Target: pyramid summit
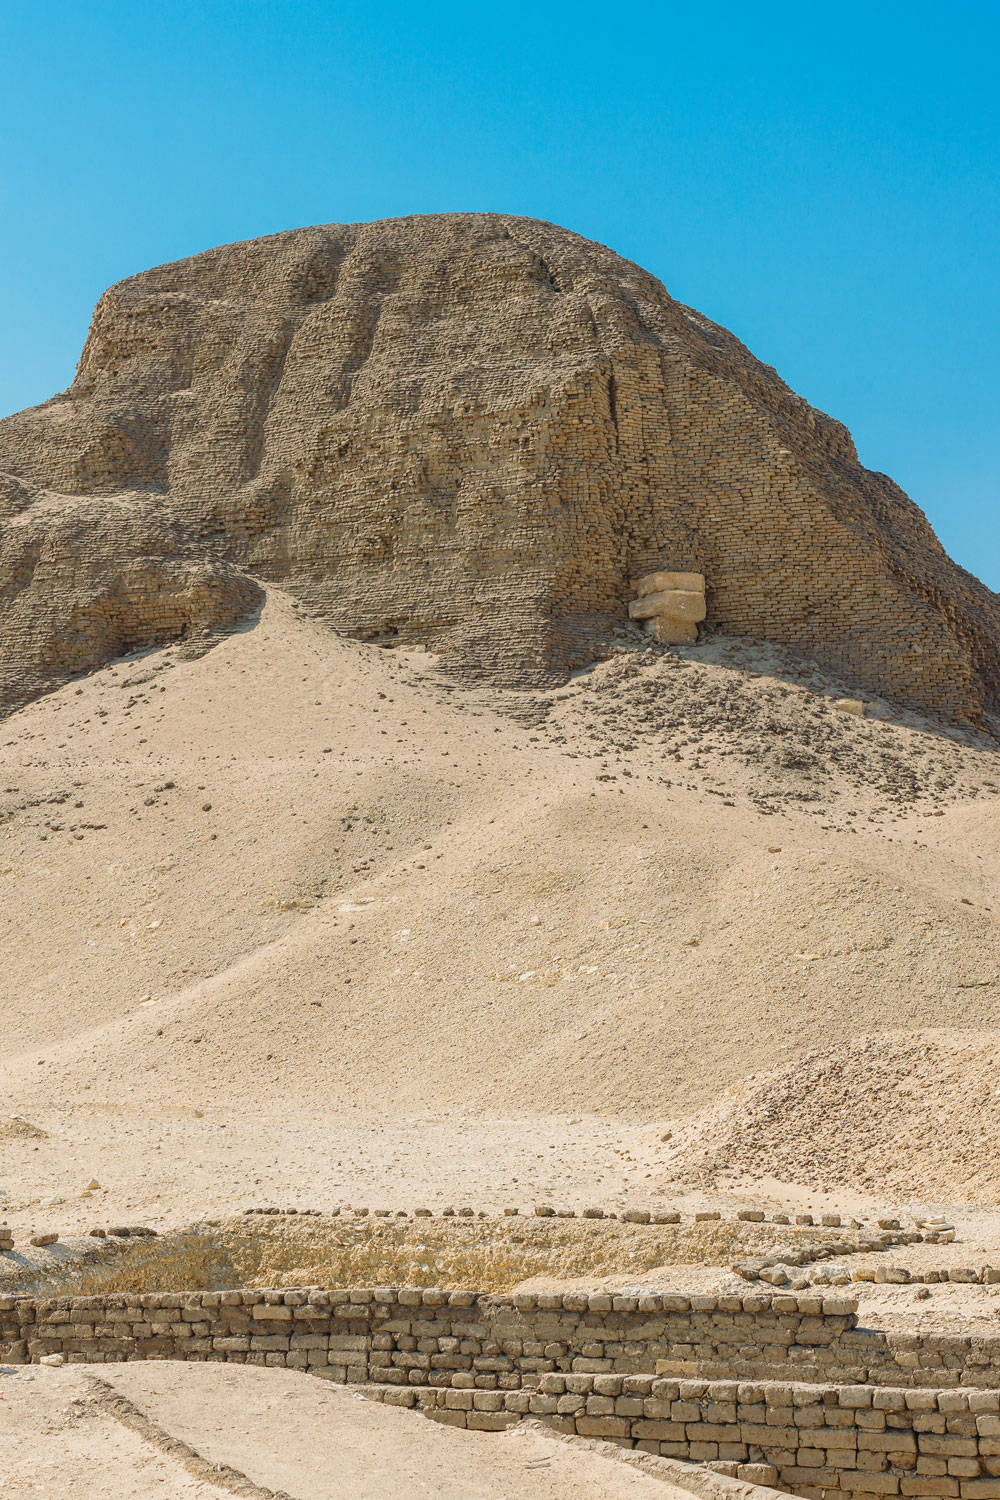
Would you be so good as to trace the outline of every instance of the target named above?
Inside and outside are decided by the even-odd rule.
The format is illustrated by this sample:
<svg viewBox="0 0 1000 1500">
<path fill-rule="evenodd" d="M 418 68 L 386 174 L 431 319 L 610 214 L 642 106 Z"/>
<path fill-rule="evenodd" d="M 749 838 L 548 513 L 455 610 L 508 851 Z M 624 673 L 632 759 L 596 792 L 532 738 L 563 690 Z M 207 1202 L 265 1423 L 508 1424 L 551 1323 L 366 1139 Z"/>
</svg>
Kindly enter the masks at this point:
<svg viewBox="0 0 1000 1500">
<path fill-rule="evenodd" d="M 672 299 L 653 276 L 601 246 L 550 224 L 503 215 L 451 214 L 307 228 L 213 250 L 124 280 L 100 298 L 73 385 L 63 395 L 0 422 L 0 708 L 10 708 L 125 651 L 228 627 L 254 609 L 262 583 L 276 583 L 347 635 L 385 644 L 424 645 L 455 675 L 526 686 L 547 683 L 601 656 L 645 576 L 666 570 L 705 577 L 706 630 L 768 639 L 804 652 L 858 686 L 932 714 L 983 727 L 1000 706 L 1000 599 L 948 558 L 919 509 L 890 479 L 862 467 L 846 428 L 809 406 L 726 331 Z"/>
</svg>

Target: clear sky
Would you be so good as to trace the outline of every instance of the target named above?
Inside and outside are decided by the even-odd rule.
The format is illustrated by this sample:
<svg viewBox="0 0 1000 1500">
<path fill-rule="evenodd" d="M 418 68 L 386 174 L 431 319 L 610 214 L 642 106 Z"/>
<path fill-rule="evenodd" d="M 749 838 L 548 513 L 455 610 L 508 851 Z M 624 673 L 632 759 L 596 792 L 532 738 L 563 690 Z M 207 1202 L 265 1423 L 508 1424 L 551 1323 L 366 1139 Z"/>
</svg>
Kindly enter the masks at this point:
<svg viewBox="0 0 1000 1500">
<path fill-rule="evenodd" d="M 544 218 L 605 243 L 659 275 L 670 293 L 730 328 L 807 399 L 849 425 L 864 463 L 891 474 L 918 502 L 955 558 L 1000 590 L 1000 207 L 1000 6 L 990 3 L 774 3 L 492 4 L 309 3 L 305 0 L 161 0 L 148 4 L 85 0 L 4 0 L 0 12 L 0 416 L 41 400 L 69 385 L 94 303 L 106 285 L 145 268 L 224 243 L 307 224 L 455 210 L 491 210 Z"/>
</svg>

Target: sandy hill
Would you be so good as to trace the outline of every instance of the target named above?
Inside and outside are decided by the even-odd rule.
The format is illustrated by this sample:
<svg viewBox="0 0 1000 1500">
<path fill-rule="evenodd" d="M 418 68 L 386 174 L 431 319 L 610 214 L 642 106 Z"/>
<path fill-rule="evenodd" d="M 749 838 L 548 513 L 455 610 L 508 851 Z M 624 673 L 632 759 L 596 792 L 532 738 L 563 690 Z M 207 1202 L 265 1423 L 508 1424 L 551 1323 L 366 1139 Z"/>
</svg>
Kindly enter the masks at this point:
<svg viewBox="0 0 1000 1500">
<path fill-rule="evenodd" d="M 0 422 L 0 705 L 19 705 L 49 686 L 125 653 L 225 628 L 260 606 L 260 582 L 278 583 L 353 637 L 432 648 L 455 674 L 518 686 L 548 684 L 605 654 L 609 632 L 624 619 L 636 578 L 656 569 L 694 570 L 708 577 L 708 629 L 782 642 L 863 687 L 939 715 L 985 727 L 1000 695 L 1000 605 L 994 595 L 948 559 L 918 509 L 888 478 L 862 468 L 846 429 L 806 404 L 725 330 L 673 300 L 654 277 L 605 248 L 549 224 L 500 215 L 457 214 L 309 228 L 218 249 L 130 278 L 100 299 L 73 386 L 44 404 Z"/>
<path fill-rule="evenodd" d="M 624 638 L 610 659 L 551 692 L 459 688 L 425 653 L 388 652 L 339 637 L 272 589 L 258 618 L 201 655 L 171 647 L 123 660 L 23 708 L 4 723 L 0 751 L 4 1046 L 0 1086 L 11 1107 L 51 1130 L 51 1142 L 0 1141 L 9 1177 L 37 1195 L 111 1177 L 140 1209 L 190 1207 L 212 1194 L 236 1204 L 289 1189 L 332 1199 L 377 1180 L 386 1201 L 423 1196 L 450 1176 L 473 1193 L 559 1184 L 565 1192 L 650 1192 L 677 1178 L 678 1162 L 658 1141 L 666 1126 L 755 1073 L 887 1028 L 960 1027 L 991 1046 L 998 1019 L 996 752 L 964 734 L 944 735 L 881 704 L 859 719 L 835 707 L 842 687 L 808 662 L 730 637 L 676 652 Z M 855 1131 L 826 1177 L 870 1181 L 867 1137 Z M 779 1152 L 726 1125 L 750 1172 L 779 1174 Z M 888 1075 L 858 1066 L 856 1107 L 877 1099 Z M 389 1130 L 355 1152 L 341 1128 L 351 1120 Z M 882 1129 L 912 1135 L 912 1118 L 894 1111 Z M 789 1132 L 809 1123 L 785 1098 Z M 470 1122 L 434 1135 L 446 1111 Z"/>
<path fill-rule="evenodd" d="M 214 251 L 125 281 L 102 298 L 71 390 L 0 424 L 0 916 L 3 932 L 1 1092 L 41 1130 L 0 1133 L 11 1214 L 109 1177 L 123 1207 L 160 1217 L 294 1191 L 333 1200 L 377 1187 L 389 1202 L 447 1193 L 650 1194 L 761 1177 L 926 1193 L 969 1188 L 968 1113 L 983 1119 L 982 1090 L 941 1096 L 932 1140 L 903 1088 L 916 1033 L 958 1033 L 976 1081 L 988 1072 L 998 1018 L 996 722 L 1000 609 L 996 597 L 948 560 L 916 508 L 885 478 L 862 469 L 846 431 L 798 398 L 727 333 L 677 303 L 641 268 L 554 226 L 486 214 L 309 229 Z M 638 574 L 663 566 L 706 575 L 708 618 L 697 646 L 663 650 L 626 617 Z M 922 1100 L 942 1093 L 944 1042 L 919 1050 Z"/>
<path fill-rule="evenodd" d="M 1000 1033 L 988 1029 L 880 1031 L 809 1052 L 781 1069 L 745 1080 L 673 1139 L 662 1159 L 677 1162 L 681 1181 L 718 1182 L 737 1174 L 797 1183 L 829 1192 L 844 1188 L 927 1200 L 957 1198 L 982 1206 L 1000 1204 Z M 996 977 L 979 983 L 998 984 Z"/>
</svg>

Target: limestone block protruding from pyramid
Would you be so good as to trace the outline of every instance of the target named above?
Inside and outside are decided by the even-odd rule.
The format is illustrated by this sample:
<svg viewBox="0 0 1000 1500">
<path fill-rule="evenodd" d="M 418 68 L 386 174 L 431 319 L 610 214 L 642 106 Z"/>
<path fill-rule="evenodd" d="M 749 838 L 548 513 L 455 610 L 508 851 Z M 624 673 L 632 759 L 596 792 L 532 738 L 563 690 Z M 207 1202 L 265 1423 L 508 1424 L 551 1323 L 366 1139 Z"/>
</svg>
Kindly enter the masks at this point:
<svg viewBox="0 0 1000 1500">
<path fill-rule="evenodd" d="M 705 578 L 703 574 L 688 572 L 666 572 L 656 571 L 641 577 L 636 584 L 636 592 L 639 598 L 664 590 L 683 590 L 705 593 Z"/>
<path fill-rule="evenodd" d="M 665 645 L 683 645 L 696 644 L 698 637 L 697 626 L 694 622 L 678 619 L 663 615 L 659 615 L 644 621 L 644 629 L 657 643 Z"/>
<path fill-rule="evenodd" d="M 700 574 L 662 571 L 645 575 L 636 582 L 638 598 L 629 604 L 629 618 L 643 621 L 646 632 L 660 644 L 671 645 L 694 644 L 697 640 L 697 624 L 706 617 L 705 578 Z"/>
<path fill-rule="evenodd" d="M 698 622 L 705 618 L 706 606 L 704 594 L 693 590 L 670 589 L 647 595 L 630 603 L 629 614 L 631 618 L 641 620 L 663 615 L 677 619 Z"/>
</svg>

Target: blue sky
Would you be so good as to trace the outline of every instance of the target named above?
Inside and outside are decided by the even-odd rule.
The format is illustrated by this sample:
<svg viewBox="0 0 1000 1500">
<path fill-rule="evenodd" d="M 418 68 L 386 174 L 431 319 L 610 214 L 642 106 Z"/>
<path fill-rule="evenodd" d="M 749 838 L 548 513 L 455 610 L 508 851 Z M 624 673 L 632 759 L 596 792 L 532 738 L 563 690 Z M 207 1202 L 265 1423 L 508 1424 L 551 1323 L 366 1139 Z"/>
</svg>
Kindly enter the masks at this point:
<svg viewBox="0 0 1000 1500">
<path fill-rule="evenodd" d="M 147 267 L 223 243 L 305 224 L 456 210 L 494 210 L 549 219 L 604 243 L 656 273 L 672 294 L 729 327 L 807 399 L 849 425 L 864 463 L 889 473 L 916 499 L 955 558 L 1000 590 L 1000 360 L 1000 94 L 995 73 L 1000 17 L 996 4 L 786 4 L 502 6 L 161 0 L 155 5 L 7 0 L 0 9 L 4 83 L 0 98 L 0 415 L 44 399 L 70 382 L 94 302 L 106 285 Z"/>
</svg>

